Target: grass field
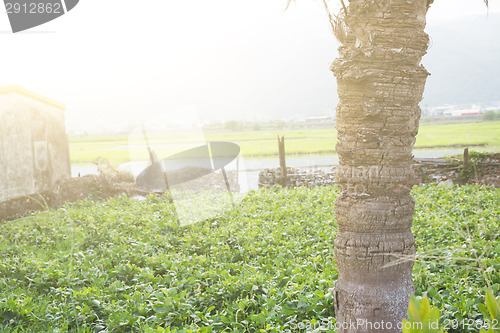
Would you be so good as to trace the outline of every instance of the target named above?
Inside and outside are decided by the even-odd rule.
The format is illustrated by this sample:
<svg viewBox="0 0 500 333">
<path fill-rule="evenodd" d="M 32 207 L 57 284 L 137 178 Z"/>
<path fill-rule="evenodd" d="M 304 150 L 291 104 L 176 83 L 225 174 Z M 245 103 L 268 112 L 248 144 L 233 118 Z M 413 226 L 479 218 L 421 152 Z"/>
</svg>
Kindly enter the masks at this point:
<svg viewBox="0 0 500 333">
<path fill-rule="evenodd" d="M 152 195 L 142 202 L 122 196 L 105 202 L 82 201 L 54 211 L 39 213 L 15 221 L 3 222 L 0 232 L 0 332 L 260 332 L 281 332 L 296 327 L 300 323 L 328 320 L 335 323 L 332 290 L 338 274 L 333 252 L 333 243 L 337 228 L 333 207 L 338 191 L 336 187 L 311 189 L 301 188 L 294 190 L 273 189 L 251 192 L 240 205 L 219 217 L 184 227 L 176 225 L 171 203 Z M 475 320 L 482 318 L 478 308 L 484 301 L 487 285 L 498 295 L 500 290 L 500 189 L 473 186 L 457 187 L 441 187 L 431 185 L 412 189 L 417 204 L 413 228 L 418 250 L 413 276 L 417 295 L 427 294 L 432 303 L 442 311 L 441 322 L 451 319 Z M 466 332 L 459 329 L 448 332 Z"/>
<path fill-rule="evenodd" d="M 268 156 L 277 155 L 277 135 L 284 135 L 286 139 L 286 152 L 291 155 L 335 153 L 336 131 L 332 129 L 319 129 L 317 130 L 278 131 L 266 131 L 233 133 L 207 132 L 205 137 L 209 141 L 227 141 L 239 144 L 245 157 Z M 421 125 L 416 144 L 416 148 L 436 148 L 478 146 L 490 149 L 500 149 L 500 121 L 493 122 L 441 125 Z M 141 137 L 133 137 L 130 143 L 128 137 L 96 137 L 92 138 L 75 138 L 70 140 L 71 159 L 73 164 L 87 164 L 101 156 L 107 158 L 114 166 L 132 160 L 148 159 L 147 151 Z M 172 136 L 152 137 L 150 141 L 153 147 L 158 151 L 158 155 L 163 158 L 179 150 L 179 145 L 202 141 L 198 134 L 198 140 L 194 140 L 188 133 L 184 132 L 180 135 Z M 166 145 L 167 141 L 171 145 Z"/>
</svg>

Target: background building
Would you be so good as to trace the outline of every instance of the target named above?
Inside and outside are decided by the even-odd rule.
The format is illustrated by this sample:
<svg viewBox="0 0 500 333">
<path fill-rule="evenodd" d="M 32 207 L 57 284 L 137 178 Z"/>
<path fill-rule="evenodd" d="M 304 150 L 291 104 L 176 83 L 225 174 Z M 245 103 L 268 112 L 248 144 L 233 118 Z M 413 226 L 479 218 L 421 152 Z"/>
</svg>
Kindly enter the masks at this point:
<svg viewBox="0 0 500 333">
<path fill-rule="evenodd" d="M 55 101 L 18 86 L 0 87 L 0 201 L 48 190 L 60 179 L 70 176 L 70 167 L 69 146 L 65 128 L 64 105 Z"/>
</svg>

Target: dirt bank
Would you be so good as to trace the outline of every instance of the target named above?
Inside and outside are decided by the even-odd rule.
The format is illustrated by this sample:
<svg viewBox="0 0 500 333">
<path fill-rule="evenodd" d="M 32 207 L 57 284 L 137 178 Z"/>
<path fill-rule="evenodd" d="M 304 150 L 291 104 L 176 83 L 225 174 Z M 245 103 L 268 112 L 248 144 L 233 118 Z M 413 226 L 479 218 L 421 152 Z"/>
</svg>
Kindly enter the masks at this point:
<svg viewBox="0 0 500 333">
<path fill-rule="evenodd" d="M 96 200 L 102 200 L 122 194 L 126 194 L 130 196 L 139 195 L 146 195 L 150 193 L 143 190 L 136 186 L 132 176 L 120 174 L 111 176 L 107 175 L 89 175 L 81 177 L 64 179 L 56 184 L 52 190 L 40 193 L 13 199 L 0 203 L 0 220 L 12 219 L 27 214 L 28 212 L 44 210 L 60 207 L 66 203 L 84 199 L 89 197 Z"/>
<path fill-rule="evenodd" d="M 432 158 L 420 159 L 415 159 L 413 166 L 415 174 L 415 184 L 438 183 L 445 185 L 466 184 L 473 184 L 493 186 L 500 189 L 500 153 L 489 154 L 477 153 L 471 153 L 470 158 L 465 166 L 462 157 L 436 159 Z M 329 186 L 335 184 L 335 176 L 338 166 L 333 166 L 327 170 L 320 169 L 305 171 L 307 170 L 287 167 L 287 179 L 284 187 L 293 188 L 305 186 L 311 188 L 319 186 Z M 282 182 L 280 168 L 262 170 L 259 175 L 259 187 L 272 187 L 281 186 Z"/>
</svg>

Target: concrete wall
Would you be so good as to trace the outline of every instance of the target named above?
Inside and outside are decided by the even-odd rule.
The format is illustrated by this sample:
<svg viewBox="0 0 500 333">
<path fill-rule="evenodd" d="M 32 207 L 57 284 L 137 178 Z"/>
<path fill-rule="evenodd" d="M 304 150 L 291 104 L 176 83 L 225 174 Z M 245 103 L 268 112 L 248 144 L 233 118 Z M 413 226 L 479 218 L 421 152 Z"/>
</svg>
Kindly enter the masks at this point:
<svg viewBox="0 0 500 333">
<path fill-rule="evenodd" d="M 0 94 L 0 201 L 1 201 L 50 189 L 59 179 L 70 176 L 70 170 L 68 141 L 65 131 L 64 111 L 57 107 L 40 101 L 16 92 Z"/>
</svg>

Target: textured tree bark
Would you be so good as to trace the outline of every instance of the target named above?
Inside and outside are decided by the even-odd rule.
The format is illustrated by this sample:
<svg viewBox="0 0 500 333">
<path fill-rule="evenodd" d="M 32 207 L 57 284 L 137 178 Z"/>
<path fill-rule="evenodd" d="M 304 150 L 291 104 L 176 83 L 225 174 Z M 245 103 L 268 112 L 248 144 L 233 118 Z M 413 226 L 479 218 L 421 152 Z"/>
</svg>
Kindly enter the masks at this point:
<svg viewBox="0 0 500 333">
<path fill-rule="evenodd" d="M 407 314 L 409 295 L 415 291 L 412 280 L 413 256 L 415 252 L 415 244 L 411 229 L 414 211 L 414 202 L 409 192 L 415 180 L 412 168 L 413 149 L 421 112 L 419 107 L 428 73 L 419 63 L 426 52 L 429 36 L 424 32 L 426 12 L 431 1 L 419 0 L 350 0 L 344 20 L 346 28 L 339 54 L 332 67 L 338 83 L 339 104 L 337 108 L 338 152 L 340 164 L 335 178 L 342 190 L 335 204 L 338 231 L 335 242 L 335 256 L 340 276 L 335 286 L 336 320 L 341 332 L 402 332 L 398 325 Z"/>
</svg>

